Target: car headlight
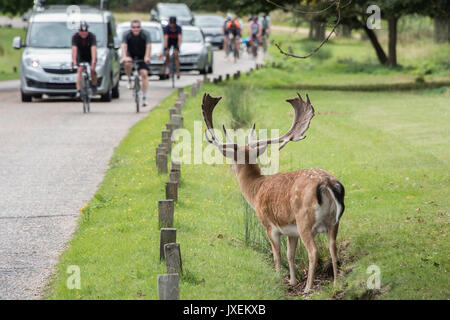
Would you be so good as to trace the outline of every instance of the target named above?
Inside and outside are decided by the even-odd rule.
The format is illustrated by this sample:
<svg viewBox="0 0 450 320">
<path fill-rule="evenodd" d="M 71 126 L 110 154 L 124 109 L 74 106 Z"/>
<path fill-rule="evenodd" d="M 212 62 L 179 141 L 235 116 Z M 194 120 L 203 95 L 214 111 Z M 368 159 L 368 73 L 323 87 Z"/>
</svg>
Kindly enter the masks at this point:
<svg viewBox="0 0 450 320">
<path fill-rule="evenodd" d="M 162 21 L 161 19 L 161 24 L 163 25 L 167 25 L 169 23 L 168 20 L 163 19 Z"/>
<path fill-rule="evenodd" d="M 24 64 L 29 67 L 38 68 L 40 64 L 38 59 L 36 58 L 26 57 L 24 60 Z"/>
</svg>

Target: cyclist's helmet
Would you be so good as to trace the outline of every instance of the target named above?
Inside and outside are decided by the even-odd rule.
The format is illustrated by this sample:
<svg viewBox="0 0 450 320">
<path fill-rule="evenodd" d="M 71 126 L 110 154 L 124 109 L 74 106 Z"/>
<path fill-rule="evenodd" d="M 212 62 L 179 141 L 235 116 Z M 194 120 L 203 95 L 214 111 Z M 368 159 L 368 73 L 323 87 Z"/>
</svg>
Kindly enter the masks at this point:
<svg viewBox="0 0 450 320">
<path fill-rule="evenodd" d="M 227 20 L 232 20 L 233 16 L 231 13 L 227 13 L 227 17 L 226 15 Z"/>
<path fill-rule="evenodd" d="M 169 23 L 177 24 L 176 23 L 177 20 L 175 16 L 171 16 L 169 19 Z"/>
<path fill-rule="evenodd" d="M 81 21 L 79 26 L 79 30 L 82 31 L 88 31 L 88 23 L 87 25 L 86 21 Z"/>
</svg>

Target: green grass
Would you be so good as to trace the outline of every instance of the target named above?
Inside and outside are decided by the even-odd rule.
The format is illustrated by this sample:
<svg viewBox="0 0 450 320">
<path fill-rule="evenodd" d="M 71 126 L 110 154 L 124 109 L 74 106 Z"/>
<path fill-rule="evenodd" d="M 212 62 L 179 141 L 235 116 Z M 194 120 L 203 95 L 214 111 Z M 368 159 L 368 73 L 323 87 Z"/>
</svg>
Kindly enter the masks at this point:
<svg viewBox="0 0 450 320">
<path fill-rule="evenodd" d="M 448 299 L 450 286 L 448 253 L 450 249 L 449 228 L 450 207 L 449 192 L 450 144 L 448 134 L 450 88 L 444 87 L 426 90 L 362 92 L 307 90 L 316 111 L 305 141 L 287 144 L 280 154 L 280 172 L 308 168 L 323 168 L 335 174 L 346 187 L 346 210 L 341 221 L 338 241 L 341 272 L 337 288 L 330 285 L 331 277 L 323 270 L 319 270 L 322 288 L 313 295 L 313 299 L 343 298 L 348 299 L 374 298 L 383 299 Z M 49 299 L 156 299 L 156 276 L 165 272 L 165 266 L 159 262 L 159 237 L 157 217 L 157 201 L 164 198 L 164 184 L 168 176 L 156 174 L 155 150 L 169 116 L 168 108 L 173 106 L 175 97 L 171 96 L 154 109 L 147 118 L 135 125 L 115 151 L 105 178 L 94 197 L 83 210 L 78 229 L 58 264 L 58 270 L 45 296 Z M 250 208 L 244 203 L 236 180 L 228 165 L 182 165 L 182 182 L 175 210 L 175 223 L 182 254 L 184 272 L 180 285 L 181 299 L 279 299 L 292 298 L 280 277 L 275 272 L 266 239 Z M 217 85 L 206 84 L 201 91 L 224 97 L 215 114 L 215 127 L 233 122 L 226 106 L 228 87 L 231 83 L 242 86 L 252 84 L 251 97 L 248 107 L 257 128 L 279 128 L 282 132 L 289 129 L 293 111 L 285 99 L 295 96 L 297 89 L 274 89 L 278 82 L 296 84 L 295 71 L 307 84 L 322 83 L 348 85 L 363 83 L 370 85 L 413 81 L 417 71 L 414 61 L 401 62 L 413 67 L 393 69 L 379 67 L 374 74 L 330 69 L 346 51 L 359 65 L 372 51 L 365 44 L 348 40 L 337 40 L 328 45 L 329 59 L 287 60 L 272 50 L 272 60 L 285 63 L 291 68 L 264 68 L 238 80 Z M 185 126 L 192 134 L 195 120 L 201 120 L 201 95 L 189 99 L 183 112 Z M 381 291 L 367 290 L 367 267 L 377 265 L 381 271 Z M 81 272 L 81 290 L 67 290 L 68 265 L 79 265 Z M 306 255 L 300 243 L 297 258 L 298 278 L 304 277 Z M 323 237 L 320 241 L 321 267 L 328 264 L 330 259 Z M 443 68 L 438 75 L 426 75 L 434 81 L 449 71 Z M 300 47 L 303 42 L 294 38 L 291 42 Z M 438 49 L 428 44 L 427 52 Z M 442 60 L 430 57 L 440 65 Z M 309 69 L 304 66 L 308 64 L 315 64 Z M 282 277 L 288 273 L 284 267 Z"/>
<path fill-rule="evenodd" d="M 12 47 L 12 41 L 14 37 L 19 36 L 23 39 L 26 34 L 26 30 L 14 28 L 0 27 L 0 80 L 7 80 L 19 78 L 19 68 L 22 50 L 17 50 Z M 16 68 L 16 72 L 13 71 L 14 66 Z"/>
</svg>

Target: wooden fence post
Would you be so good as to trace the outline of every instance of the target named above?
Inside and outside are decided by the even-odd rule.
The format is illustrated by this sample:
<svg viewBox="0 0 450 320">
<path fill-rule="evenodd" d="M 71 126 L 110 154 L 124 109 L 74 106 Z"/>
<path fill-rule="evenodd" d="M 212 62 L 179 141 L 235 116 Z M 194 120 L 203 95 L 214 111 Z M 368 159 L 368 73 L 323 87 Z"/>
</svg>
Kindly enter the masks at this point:
<svg viewBox="0 0 450 320">
<path fill-rule="evenodd" d="M 166 173 L 168 172 L 167 165 L 167 154 L 165 153 L 158 153 L 156 158 L 158 170 L 161 173 Z"/>
<path fill-rule="evenodd" d="M 165 183 L 166 198 L 167 200 L 172 199 L 170 200 L 177 201 L 178 195 L 178 184 L 177 182 L 169 181 Z"/>
<path fill-rule="evenodd" d="M 164 259 L 164 245 L 168 243 L 176 243 L 176 228 L 161 228 L 160 231 L 160 261 Z"/>
<path fill-rule="evenodd" d="M 177 243 L 167 243 L 169 244 L 165 244 L 164 249 L 165 253 L 166 273 L 169 274 L 181 274 L 182 272 L 182 261 L 181 256 L 180 245 Z"/>
<path fill-rule="evenodd" d="M 180 182 L 180 171 L 170 171 L 169 176 L 169 181 L 178 183 L 179 186 Z"/>
<path fill-rule="evenodd" d="M 174 200 L 170 199 L 166 200 L 159 200 L 158 203 L 158 209 L 159 227 L 162 228 L 169 228 L 173 227 L 174 215 Z"/>
<path fill-rule="evenodd" d="M 179 275 L 177 274 L 164 274 L 162 275 L 158 275 L 157 279 L 158 283 L 157 285 L 158 291 L 158 299 L 161 300 L 179 300 Z"/>
</svg>

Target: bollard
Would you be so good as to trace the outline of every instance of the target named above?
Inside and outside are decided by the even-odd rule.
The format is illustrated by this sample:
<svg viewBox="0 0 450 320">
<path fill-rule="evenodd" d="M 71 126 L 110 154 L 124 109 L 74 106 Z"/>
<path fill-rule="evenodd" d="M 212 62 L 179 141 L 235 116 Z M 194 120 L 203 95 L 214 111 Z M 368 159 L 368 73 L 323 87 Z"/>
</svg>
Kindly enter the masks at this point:
<svg viewBox="0 0 450 320">
<path fill-rule="evenodd" d="M 169 108 L 169 111 L 170 117 L 174 114 L 179 114 L 179 110 L 176 108 Z"/>
<path fill-rule="evenodd" d="M 170 131 L 168 130 L 163 130 L 162 133 L 162 137 L 163 143 L 166 139 L 166 141 L 170 141 L 170 136 L 171 138 Z"/>
<path fill-rule="evenodd" d="M 184 94 L 184 88 L 178 88 L 178 97 L 182 97 Z"/>
<path fill-rule="evenodd" d="M 230 75 L 228 74 L 226 74 L 226 80 L 228 81 L 230 79 Z"/>
<path fill-rule="evenodd" d="M 158 203 L 158 211 L 159 227 L 162 228 L 169 228 L 173 227 L 174 213 L 174 200 L 172 199 L 168 199 L 166 200 L 159 200 Z"/>
<path fill-rule="evenodd" d="M 239 78 L 241 74 L 241 73 L 238 69 L 237 74 L 237 78 Z"/>
<path fill-rule="evenodd" d="M 171 152 L 171 143 L 170 139 L 166 140 L 162 140 L 160 144 L 159 143 L 159 148 L 165 150 L 163 150 L 165 154 L 167 154 Z"/>
<path fill-rule="evenodd" d="M 178 183 L 169 181 L 168 183 L 167 181 L 165 185 L 166 189 L 166 199 L 169 200 L 177 201 L 178 197 Z"/>
<path fill-rule="evenodd" d="M 165 153 L 158 153 L 157 156 L 157 160 L 156 158 L 157 163 L 157 167 L 159 172 L 162 173 L 166 173 L 168 172 L 167 167 L 167 154 Z"/>
<path fill-rule="evenodd" d="M 180 114 L 181 114 L 181 112 L 184 106 L 184 101 L 182 100 L 177 100 L 175 103 L 175 108 L 177 109 L 177 113 Z"/>
<path fill-rule="evenodd" d="M 165 244 L 164 248 L 165 254 L 166 269 L 167 274 L 181 274 L 182 272 L 182 263 L 180 245 L 177 243 L 167 243 L 169 244 Z"/>
<path fill-rule="evenodd" d="M 166 123 L 166 127 L 169 132 L 170 130 L 170 135 L 171 137 L 173 132 L 176 128 L 176 124 L 171 122 L 170 123 Z"/>
<path fill-rule="evenodd" d="M 195 84 L 194 83 L 191 87 L 191 96 L 195 97 L 197 92 L 197 89 Z"/>
<path fill-rule="evenodd" d="M 203 80 L 204 83 L 209 83 L 209 79 L 207 75 L 204 75 Z"/>
<path fill-rule="evenodd" d="M 164 259 L 164 245 L 168 243 L 176 243 L 176 228 L 161 228 L 160 231 L 160 261 Z"/>
<path fill-rule="evenodd" d="M 218 80 L 218 82 L 221 82 L 222 80 L 222 75 L 219 75 Z"/>
<path fill-rule="evenodd" d="M 169 180 L 170 182 L 174 182 L 178 183 L 179 186 L 180 182 L 180 171 L 173 171 L 171 170 L 169 174 Z"/>
<path fill-rule="evenodd" d="M 171 171 L 179 171 L 181 170 L 181 166 L 180 162 L 172 161 L 171 164 Z"/>
<path fill-rule="evenodd" d="M 177 274 L 164 274 L 162 275 L 158 275 L 157 279 L 158 283 L 157 285 L 158 293 L 158 299 L 161 300 L 179 300 L 179 275 Z"/>
<path fill-rule="evenodd" d="M 176 114 L 171 117 L 171 122 L 175 124 L 175 129 L 182 128 L 184 123 L 183 118 L 181 115 Z"/>
</svg>

